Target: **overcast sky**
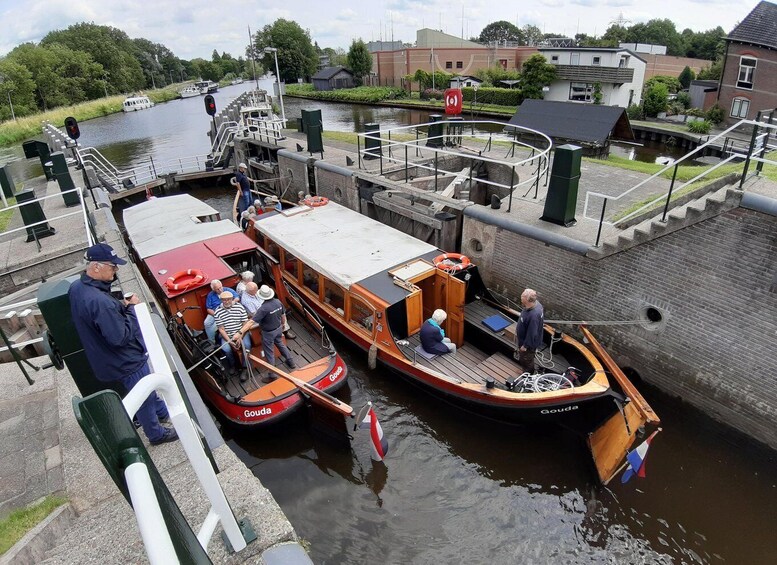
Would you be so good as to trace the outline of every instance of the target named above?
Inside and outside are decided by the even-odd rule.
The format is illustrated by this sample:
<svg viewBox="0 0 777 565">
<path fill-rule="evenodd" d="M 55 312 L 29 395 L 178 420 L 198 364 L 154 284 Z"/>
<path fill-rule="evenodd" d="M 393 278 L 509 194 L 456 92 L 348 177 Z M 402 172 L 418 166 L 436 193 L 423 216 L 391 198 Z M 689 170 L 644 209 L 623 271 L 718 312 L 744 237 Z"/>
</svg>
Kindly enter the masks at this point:
<svg viewBox="0 0 777 565">
<path fill-rule="evenodd" d="M 630 25 L 654 18 L 668 18 L 675 22 L 678 32 L 687 27 L 700 32 L 720 25 L 727 33 L 757 4 L 757 0 L 747 0 L 741 4 L 727 0 L 538 0 L 530 2 L 483 0 L 289 0 L 281 1 L 215 0 L 0 0 L 0 57 L 22 42 L 37 42 L 50 31 L 85 21 L 120 28 L 133 38 L 141 37 L 166 45 L 180 58 L 209 57 L 213 49 L 236 56 L 243 55 L 248 41 L 247 25 L 254 31 L 280 18 L 292 19 L 310 31 L 311 37 L 322 47 L 340 47 L 347 49 L 353 39 L 360 37 L 366 41 L 392 38 L 398 40 L 414 43 L 416 30 L 425 27 L 440 29 L 455 36 L 476 36 L 489 22 L 507 20 L 518 25 L 533 24 L 545 31 L 573 37 L 576 32 L 600 35 L 622 14 Z"/>
</svg>

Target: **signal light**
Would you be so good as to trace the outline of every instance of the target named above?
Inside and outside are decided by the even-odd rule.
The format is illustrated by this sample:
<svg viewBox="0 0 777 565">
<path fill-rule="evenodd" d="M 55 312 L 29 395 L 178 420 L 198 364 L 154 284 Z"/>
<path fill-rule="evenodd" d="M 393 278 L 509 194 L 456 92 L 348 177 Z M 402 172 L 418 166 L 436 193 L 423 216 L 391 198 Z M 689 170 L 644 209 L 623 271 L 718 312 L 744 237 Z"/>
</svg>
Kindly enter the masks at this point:
<svg viewBox="0 0 777 565">
<path fill-rule="evenodd" d="M 213 116 L 216 114 L 216 105 L 214 97 L 211 95 L 206 95 L 204 99 L 206 112 L 208 115 Z"/>
<path fill-rule="evenodd" d="M 80 131 L 77 120 L 73 117 L 67 117 L 64 123 L 67 135 L 73 140 L 77 140 L 80 136 Z"/>
</svg>

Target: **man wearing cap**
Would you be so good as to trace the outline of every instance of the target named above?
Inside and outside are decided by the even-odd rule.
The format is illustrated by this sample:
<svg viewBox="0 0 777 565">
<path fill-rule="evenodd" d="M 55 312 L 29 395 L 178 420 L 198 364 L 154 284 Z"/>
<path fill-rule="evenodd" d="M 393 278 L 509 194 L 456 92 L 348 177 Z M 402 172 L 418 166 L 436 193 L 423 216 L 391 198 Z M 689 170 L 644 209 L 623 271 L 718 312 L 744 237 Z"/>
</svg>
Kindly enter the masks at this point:
<svg viewBox="0 0 777 565">
<path fill-rule="evenodd" d="M 111 283 L 117 278 L 118 266 L 126 264 L 125 260 L 117 256 L 112 247 L 105 243 L 94 245 L 88 248 L 85 255 L 88 265 L 81 277 L 70 286 L 68 293 L 71 305 L 71 315 L 90 365 L 97 379 L 105 382 L 120 381 L 128 393 L 144 376 L 150 373 L 147 353 L 133 305 L 140 303 L 135 294 L 128 299 L 120 300 L 111 295 Z M 155 393 L 151 393 L 135 414 L 151 444 L 156 445 L 176 440 L 178 436 L 174 429 L 162 427 L 160 421 L 170 420 L 167 407 Z"/>
<path fill-rule="evenodd" d="M 231 375 L 238 373 L 233 347 L 238 347 L 241 340 L 243 345 L 244 357 L 244 362 L 247 370 L 251 361 L 247 356 L 251 348 L 250 336 L 248 332 L 241 332 L 242 327 L 248 318 L 245 308 L 238 302 L 233 294 L 226 289 L 220 294 L 221 304 L 215 311 L 214 315 L 219 333 L 223 339 L 222 350 L 225 354 Z M 248 379 L 248 374 L 240 371 L 240 381 L 245 383 Z"/>
<path fill-rule="evenodd" d="M 261 285 L 257 295 L 264 301 L 257 311 L 252 320 L 248 320 L 232 338 L 235 339 L 246 333 L 255 322 L 260 326 L 262 333 L 262 346 L 266 362 L 272 365 L 275 364 L 274 348 L 277 347 L 288 367 L 292 369 L 298 368 L 284 342 L 282 336 L 283 328 L 286 323 L 286 317 L 282 303 L 274 295 L 274 291 L 266 285 Z M 277 377 L 272 373 L 268 376 L 263 378 L 261 382 L 268 383 Z"/>
<path fill-rule="evenodd" d="M 238 164 L 238 171 L 235 176 L 235 183 L 238 188 L 240 195 L 238 202 L 238 217 L 251 206 L 252 202 L 249 180 L 245 173 L 247 169 L 246 165 L 243 163 Z"/>
<path fill-rule="evenodd" d="M 215 279 L 210 284 L 211 290 L 206 297 L 206 309 L 207 315 L 204 321 L 204 328 L 206 335 L 210 341 L 215 341 L 215 337 L 217 332 L 216 322 L 214 317 L 215 311 L 221 304 L 220 294 L 225 291 L 233 293 L 234 297 L 238 298 L 237 292 L 229 288 L 224 289 L 222 281 Z"/>
</svg>

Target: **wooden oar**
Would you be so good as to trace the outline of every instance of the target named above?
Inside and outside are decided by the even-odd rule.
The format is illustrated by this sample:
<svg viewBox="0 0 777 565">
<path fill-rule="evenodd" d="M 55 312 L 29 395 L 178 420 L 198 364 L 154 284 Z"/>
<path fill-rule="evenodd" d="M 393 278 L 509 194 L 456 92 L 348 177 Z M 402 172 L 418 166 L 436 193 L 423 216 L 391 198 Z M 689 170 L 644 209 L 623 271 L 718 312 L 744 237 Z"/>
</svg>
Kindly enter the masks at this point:
<svg viewBox="0 0 777 565">
<path fill-rule="evenodd" d="M 325 392 L 320 390 L 306 382 L 287 373 L 266 362 L 266 361 L 250 353 L 249 358 L 275 373 L 293 384 L 317 403 L 333 410 L 341 413 L 345 416 L 354 416 L 354 410 L 350 406 Z"/>
</svg>

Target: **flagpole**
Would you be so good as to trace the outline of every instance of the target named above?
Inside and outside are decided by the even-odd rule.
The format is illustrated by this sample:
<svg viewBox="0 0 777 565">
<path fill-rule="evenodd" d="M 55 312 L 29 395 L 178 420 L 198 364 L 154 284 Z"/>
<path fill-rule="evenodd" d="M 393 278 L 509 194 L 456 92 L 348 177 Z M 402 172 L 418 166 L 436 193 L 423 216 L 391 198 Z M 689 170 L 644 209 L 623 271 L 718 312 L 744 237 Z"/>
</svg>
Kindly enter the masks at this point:
<svg viewBox="0 0 777 565">
<path fill-rule="evenodd" d="M 431 56 L 430 63 L 431 61 L 432 81 L 432 88 L 434 91 L 435 87 L 435 75 L 434 54 L 434 49 L 432 45 L 431 50 Z"/>
<path fill-rule="evenodd" d="M 253 46 L 252 36 L 250 28 L 250 25 L 248 25 L 249 44 L 250 48 L 252 64 L 253 73 L 253 77 L 256 85 L 256 88 L 259 89 L 258 79 L 256 75 L 255 62 L 255 54 Z"/>
</svg>

